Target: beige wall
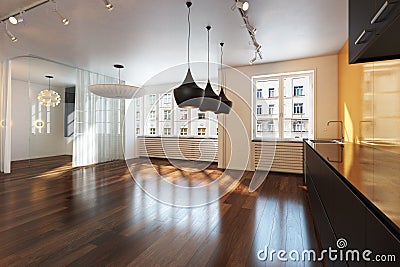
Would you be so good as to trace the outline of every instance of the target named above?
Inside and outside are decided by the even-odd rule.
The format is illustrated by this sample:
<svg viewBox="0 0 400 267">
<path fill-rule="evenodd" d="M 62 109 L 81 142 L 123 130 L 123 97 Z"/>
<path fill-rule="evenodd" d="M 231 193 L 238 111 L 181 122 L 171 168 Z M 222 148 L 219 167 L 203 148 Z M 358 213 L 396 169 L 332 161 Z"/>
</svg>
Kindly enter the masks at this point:
<svg viewBox="0 0 400 267">
<path fill-rule="evenodd" d="M 338 120 L 338 55 L 326 56 L 302 59 L 289 61 L 255 65 L 235 68 L 229 68 L 225 70 L 226 77 L 227 95 L 229 99 L 233 101 L 233 108 L 231 114 L 225 116 L 220 116 L 220 123 L 225 124 L 226 133 L 220 126 L 219 133 L 222 136 L 229 136 L 224 140 L 220 140 L 219 147 L 219 159 L 226 158 L 226 165 L 221 160 L 219 164 L 222 168 L 240 169 L 244 168 L 250 171 L 252 165 L 250 160 L 252 131 L 251 122 L 252 113 L 251 108 L 252 95 L 251 80 L 252 76 L 311 70 L 315 71 L 314 93 L 315 97 L 314 115 L 315 119 L 315 138 L 338 138 L 337 127 L 326 127 L 327 120 Z"/>
<path fill-rule="evenodd" d="M 360 129 L 362 118 L 364 81 L 363 74 L 363 68 L 364 64 L 348 64 L 348 42 L 346 42 L 339 53 L 339 68 L 338 72 L 339 86 L 339 119 L 343 121 L 344 125 L 344 136 L 346 142 L 356 142 L 360 137 Z"/>
</svg>

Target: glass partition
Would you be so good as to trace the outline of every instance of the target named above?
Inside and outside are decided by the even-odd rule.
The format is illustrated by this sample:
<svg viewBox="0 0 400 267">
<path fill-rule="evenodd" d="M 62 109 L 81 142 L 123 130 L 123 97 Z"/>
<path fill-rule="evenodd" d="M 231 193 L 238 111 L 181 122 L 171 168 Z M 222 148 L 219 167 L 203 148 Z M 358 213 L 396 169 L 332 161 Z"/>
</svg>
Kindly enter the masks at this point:
<svg viewBox="0 0 400 267">
<path fill-rule="evenodd" d="M 12 160 L 15 164 L 31 166 L 34 159 L 52 157 L 61 161 L 70 162 L 72 157 L 74 106 L 74 92 L 76 81 L 76 69 L 44 59 L 31 57 L 20 57 L 11 61 L 12 77 L 12 119 L 13 123 L 12 130 Z M 55 99 L 57 97 L 61 98 L 58 104 L 49 105 L 45 103 L 45 99 L 51 98 Z M 44 96 L 41 101 L 38 97 L 40 94 Z M 48 78 L 44 76 L 51 76 L 54 78 Z"/>
</svg>

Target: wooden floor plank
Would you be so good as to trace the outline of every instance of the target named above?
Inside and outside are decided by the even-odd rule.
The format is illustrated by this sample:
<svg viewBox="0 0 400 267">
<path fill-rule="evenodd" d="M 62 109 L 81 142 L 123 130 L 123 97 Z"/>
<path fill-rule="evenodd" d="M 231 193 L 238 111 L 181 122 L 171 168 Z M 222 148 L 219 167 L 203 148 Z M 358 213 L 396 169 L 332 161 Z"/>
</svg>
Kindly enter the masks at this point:
<svg viewBox="0 0 400 267">
<path fill-rule="evenodd" d="M 219 200 L 205 206 L 194 208 L 179 208 L 164 204 L 146 194 L 133 180 L 124 161 L 117 161 L 79 168 L 72 168 L 69 156 L 61 156 L 12 163 L 12 174 L 0 174 L 0 266 L 15 266 L 37 265 L 44 266 L 213 266 L 312 266 L 302 262 L 292 263 L 259 261 L 256 253 L 266 245 L 275 249 L 318 249 L 314 228 L 302 177 L 297 175 L 270 173 L 262 186 L 255 192 L 247 192 L 253 172 L 229 172 L 230 176 L 240 181 L 237 187 Z M 223 172 L 214 163 L 207 168 L 193 173 L 178 170 L 166 160 L 157 159 L 147 160 L 140 159 L 129 163 L 130 168 L 137 174 L 150 175 L 158 174 L 169 182 L 182 186 L 206 186 L 217 179 Z M 182 162 L 184 166 L 196 168 L 196 162 Z M 158 177 L 149 177 L 148 182 L 157 182 Z M 154 168 L 155 172 L 148 172 L 149 168 Z"/>
</svg>

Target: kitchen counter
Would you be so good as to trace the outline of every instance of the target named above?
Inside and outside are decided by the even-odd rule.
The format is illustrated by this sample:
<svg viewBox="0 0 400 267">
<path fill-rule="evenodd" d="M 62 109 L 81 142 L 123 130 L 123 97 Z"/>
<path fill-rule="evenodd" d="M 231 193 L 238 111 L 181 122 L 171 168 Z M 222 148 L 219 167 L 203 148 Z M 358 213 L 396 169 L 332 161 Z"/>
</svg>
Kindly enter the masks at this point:
<svg viewBox="0 0 400 267">
<path fill-rule="evenodd" d="M 354 192 L 366 200 L 366 205 L 377 211 L 377 213 L 384 213 L 383 217 L 389 218 L 388 222 L 392 226 L 399 232 L 400 222 L 400 154 L 368 146 L 349 143 L 342 145 L 331 143 L 314 143 L 306 141 L 335 171 L 341 175 L 344 180 Z"/>
</svg>

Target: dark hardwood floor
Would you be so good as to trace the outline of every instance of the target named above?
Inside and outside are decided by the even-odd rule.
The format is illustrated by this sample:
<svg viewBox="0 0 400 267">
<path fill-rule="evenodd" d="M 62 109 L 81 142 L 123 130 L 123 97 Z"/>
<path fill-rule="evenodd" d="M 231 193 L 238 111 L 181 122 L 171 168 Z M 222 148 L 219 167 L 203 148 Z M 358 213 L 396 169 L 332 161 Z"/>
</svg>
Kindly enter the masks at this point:
<svg viewBox="0 0 400 267">
<path fill-rule="evenodd" d="M 270 173 L 265 183 L 255 192 L 249 193 L 247 189 L 252 173 L 245 172 L 237 188 L 227 195 L 212 204 L 196 208 L 177 208 L 160 203 L 147 195 L 133 180 L 124 161 L 112 162 L 81 168 L 72 169 L 69 157 L 63 156 L 13 163 L 13 174 L 0 174 L 0 266 L 127 266 L 318 266 L 307 262 L 258 261 L 257 252 L 264 248 L 292 250 L 317 249 L 318 245 L 301 176 L 297 175 Z M 163 175 L 172 175 L 171 182 L 178 183 L 182 180 L 165 160 L 153 160 L 152 164 Z M 184 175 L 195 184 L 200 184 L 222 171 L 212 165 L 205 171 L 213 175 Z"/>
</svg>

